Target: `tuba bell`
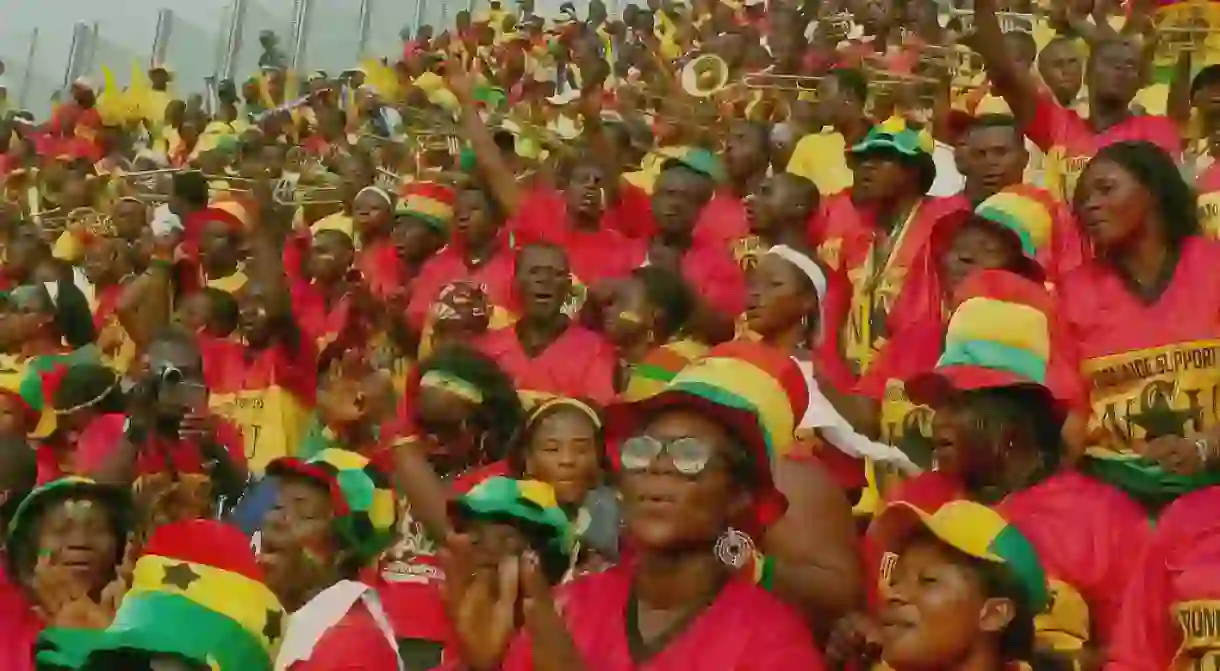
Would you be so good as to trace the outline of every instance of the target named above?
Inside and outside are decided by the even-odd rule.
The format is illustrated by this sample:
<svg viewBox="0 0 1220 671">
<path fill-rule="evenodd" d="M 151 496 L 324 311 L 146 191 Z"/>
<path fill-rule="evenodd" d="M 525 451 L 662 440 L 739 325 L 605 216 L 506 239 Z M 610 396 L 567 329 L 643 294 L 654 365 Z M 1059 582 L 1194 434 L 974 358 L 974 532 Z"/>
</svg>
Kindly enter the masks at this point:
<svg viewBox="0 0 1220 671">
<path fill-rule="evenodd" d="M 682 90 L 689 96 L 697 98 L 706 98 L 716 94 L 727 87 L 730 74 L 727 62 L 716 54 L 709 53 L 700 55 L 694 58 L 681 69 L 679 78 Z"/>
</svg>

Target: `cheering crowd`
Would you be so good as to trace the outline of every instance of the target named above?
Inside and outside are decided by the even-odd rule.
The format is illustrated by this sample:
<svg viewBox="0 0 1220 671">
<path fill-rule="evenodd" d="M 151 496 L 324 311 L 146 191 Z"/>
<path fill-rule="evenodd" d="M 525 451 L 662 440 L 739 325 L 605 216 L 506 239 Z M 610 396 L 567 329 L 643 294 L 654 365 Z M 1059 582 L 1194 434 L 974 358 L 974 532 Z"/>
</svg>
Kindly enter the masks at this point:
<svg viewBox="0 0 1220 671">
<path fill-rule="evenodd" d="M 0 663 L 1 671 L 726 671 L 843 668 L 1126 671 L 1213 670 L 1220 661 L 1220 411 L 1220 64 L 1220 4 L 1204 0 L 975 0 L 965 7 L 919 0 L 651 0 L 611 18 L 600 0 L 543 19 L 528 0 L 508 8 L 493 0 L 489 10 L 404 34 L 402 53 L 339 73 L 289 71 L 274 34 L 263 33 L 260 72 L 243 81 L 177 82 L 168 63 L 136 68 L 123 88 L 109 69 L 75 83 L 47 120 L 9 108 L 0 123 Z"/>
</svg>

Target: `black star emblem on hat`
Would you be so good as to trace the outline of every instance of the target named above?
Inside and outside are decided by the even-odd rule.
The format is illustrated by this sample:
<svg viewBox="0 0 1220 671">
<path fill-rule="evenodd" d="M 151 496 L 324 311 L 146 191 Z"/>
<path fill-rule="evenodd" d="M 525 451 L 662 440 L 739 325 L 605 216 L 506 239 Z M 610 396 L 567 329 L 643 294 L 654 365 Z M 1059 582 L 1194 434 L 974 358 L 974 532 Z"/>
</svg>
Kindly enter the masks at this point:
<svg viewBox="0 0 1220 671">
<path fill-rule="evenodd" d="M 262 632 L 268 640 L 273 642 L 281 636 L 282 630 L 283 612 L 279 610 L 269 609 L 267 612 L 266 623 Z"/>
<path fill-rule="evenodd" d="M 174 586 L 181 590 L 186 591 L 190 585 L 201 577 L 193 571 L 189 565 L 184 563 L 168 565 L 165 569 L 162 584 Z"/>
</svg>

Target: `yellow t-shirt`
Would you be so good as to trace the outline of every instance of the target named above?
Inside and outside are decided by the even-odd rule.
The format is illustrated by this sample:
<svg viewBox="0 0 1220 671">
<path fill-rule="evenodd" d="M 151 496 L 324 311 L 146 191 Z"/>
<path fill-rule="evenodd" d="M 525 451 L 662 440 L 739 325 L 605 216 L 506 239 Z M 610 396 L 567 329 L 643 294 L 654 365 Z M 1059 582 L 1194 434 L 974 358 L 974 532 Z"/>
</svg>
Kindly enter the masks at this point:
<svg viewBox="0 0 1220 671">
<path fill-rule="evenodd" d="M 807 134 L 798 141 L 786 169 L 790 173 L 805 177 L 814 182 L 822 196 L 831 195 L 852 187 L 854 176 L 846 161 L 847 148 L 843 135 L 834 131 Z"/>
</svg>

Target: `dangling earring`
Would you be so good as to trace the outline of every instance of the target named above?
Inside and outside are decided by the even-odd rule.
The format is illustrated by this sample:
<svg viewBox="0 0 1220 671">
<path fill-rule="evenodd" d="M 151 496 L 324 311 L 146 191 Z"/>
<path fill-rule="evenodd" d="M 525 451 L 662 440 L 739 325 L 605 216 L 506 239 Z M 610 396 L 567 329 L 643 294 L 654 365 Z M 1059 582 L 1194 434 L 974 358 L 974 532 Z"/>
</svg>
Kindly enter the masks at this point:
<svg viewBox="0 0 1220 671">
<path fill-rule="evenodd" d="M 742 569 L 755 553 L 755 546 L 751 537 L 743 531 L 730 527 L 718 537 L 714 549 L 714 553 L 717 559 L 727 566 L 736 569 Z"/>
</svg>

